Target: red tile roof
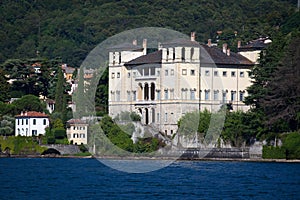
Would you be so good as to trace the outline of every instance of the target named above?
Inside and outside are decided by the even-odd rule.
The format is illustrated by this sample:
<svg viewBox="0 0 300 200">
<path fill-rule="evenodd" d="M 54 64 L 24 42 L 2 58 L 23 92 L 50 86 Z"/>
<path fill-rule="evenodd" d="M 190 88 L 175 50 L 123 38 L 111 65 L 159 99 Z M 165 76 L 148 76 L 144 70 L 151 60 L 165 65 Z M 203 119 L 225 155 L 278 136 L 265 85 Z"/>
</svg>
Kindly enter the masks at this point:
<svg viewBox="0 0 300 200">
<path fill-rule="evenodd" d="M 80 119 L 71 119 L 66 122 L 69 124 L 88 124 L 86 122 Z"/>
<path fill-rule="evenodd" d="M 17 118 L 29 118 L 27 117 L 34 118 L 48 118 L 49 116 L 47 114 L 35 111 L 30 111 L 22 113 L 19 115 L 14 116 Z"/>
</svg>

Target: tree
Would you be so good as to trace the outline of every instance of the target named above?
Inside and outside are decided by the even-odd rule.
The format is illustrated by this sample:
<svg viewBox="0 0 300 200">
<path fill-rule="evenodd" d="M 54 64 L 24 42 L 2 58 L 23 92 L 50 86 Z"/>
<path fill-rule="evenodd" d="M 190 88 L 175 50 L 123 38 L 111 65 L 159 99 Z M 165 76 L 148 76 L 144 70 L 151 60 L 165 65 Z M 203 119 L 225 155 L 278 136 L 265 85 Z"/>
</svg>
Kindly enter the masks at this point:
<svg viewBox="0 0 300 200">
<path fill-rule="evenodd" d="M 64 99 L 64 83 L 65 81 L 62 70 L 59 66 L 57 69 L 57 80 L 55 94 L 55 103 L 56 101 L 55 108 L 55 112 L 63 112 L 65 107 L 64 104 L 65 104 Z"/>
<path fill-rule="evenodd" d="M 21 98 L 17 100 L 16 100 L 11 104 L 15 105 L 16 109 L 16 112 L 19 113 L 22 111 L 33 111 L 42 112 L 46 111 L 46 106 L 44 102 L 43 102 L 37 97 L 33 95 L 26 95 Z"/>
<path fill-rule="evenodd" d="M 267 117 L 267 125 L 272 126 L 278 125 L 278 123 L 282 124 L 282 122 L 286 123 L 288 130 L 282 130 L 285 131 L 293 131 L 298 129 L 300 122 L 298 118 L 300 111 L 300 48 L 299 50 L 300 42 L 300 32 L 295 32 L 297 33 L 292 33 L 283 58 L 277 65 L 277 69 L 268 83 L 265 88 L 267 92 L 262 99 L 262 107 Z"/>
<path fill-rule="evenodd" d="M 3 70 L 0 69 L 0 92 L 1 90 L 0 95 L 0 100 L 1 102 L 6 101 L 10 98 L 9 92 L 10 90 L 10 86 L 8 82 L 7 83 L 7 78 L 6 78 L 4 73 Z"/>
<path fill-rule="evenodd" d="M 245 99 L 245 104 L 252 106 L 253 112 L 261 111 L 263 97 L 268 93 L 268 88 L 266 87 L 274 75 L 274 73 L 277 69 L 277 66 L 280 60 L 283 56 L 286 43 L 284 36 L 280 32 L 273 38 L 273 42 L 268 46 L 266 50 L 263 50 L 260 54 L 259 64 L 255 66 L 251 69 L 250 75 L 253 80 L 252 85 L 247 88 L 248 95 Z"/>
</svg>

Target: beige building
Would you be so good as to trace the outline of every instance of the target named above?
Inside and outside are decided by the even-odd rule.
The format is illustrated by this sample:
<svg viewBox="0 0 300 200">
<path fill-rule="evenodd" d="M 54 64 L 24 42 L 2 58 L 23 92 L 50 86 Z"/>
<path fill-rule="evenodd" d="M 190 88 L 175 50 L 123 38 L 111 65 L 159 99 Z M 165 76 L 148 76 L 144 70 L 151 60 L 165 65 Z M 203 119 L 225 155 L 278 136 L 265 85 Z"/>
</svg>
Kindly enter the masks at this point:
<svg viewBox="0 0 300 200">
<path fill-rule="evenodd" d="M 67 132 L 66 130 L 68 141 L 71 143 L 78 145 L 83 144 L 87 144 L 87 141 L 88 125 L 85 121 L 78 119 L 72 119 L 67 122 Z"/>
<path fill-rule="evenodd" d="M 160 44 L 157 51 L 147 54 L 146 49 L 146 40 L 144 40 L 142 47 L 137 46 L 135 41 L 131 44 L 125 44 L 113 48 L 109 54 L 109 115 L 114 118 L 122 111 L 136 112 L 141 115 L 143 124 L 158 128 L 162 132 L 171 135 L 176 132 L 178 120 L 186 113 L 194 111 L 207 109 L 213 112 L 218 111 L 222 105 L 232 104 L 234 110 L 248 110 L 249 108 L 243 102 L 244 98 L 247 94 L 246 89 L 251 83 L 248 73 L 254 63 L 241 55 L 232 52 L 224 45 L 223 50 L 211 45 L 210 41 L 207 45 L 196 43 L 194 33 L 191 33 L 191 40 L 178 40 L 167 43 Z"/>
</svg>

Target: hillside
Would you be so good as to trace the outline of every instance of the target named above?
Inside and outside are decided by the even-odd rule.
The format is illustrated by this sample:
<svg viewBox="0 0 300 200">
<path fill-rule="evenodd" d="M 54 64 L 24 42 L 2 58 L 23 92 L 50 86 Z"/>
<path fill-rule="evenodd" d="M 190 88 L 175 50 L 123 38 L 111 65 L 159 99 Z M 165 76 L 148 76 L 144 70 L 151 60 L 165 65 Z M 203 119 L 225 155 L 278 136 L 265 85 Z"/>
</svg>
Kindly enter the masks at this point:
<svg viewBox="0 0 300 200">
<path fill-rule="evenodd" d="M 230 0 L 216 0 L 212 1 L 206 0 L 197 1 L 191 0 L 157 0 L 149 2 L 128 0 L 121 1 L 115 0 L 75 0 L 71 1 L 65 0 L 56 1 L 50 0 L 3 0 L 0 4 L 0 64 L 9 58 L 32 58 L 38 56 L 49 58 L 61 58 L 65 62 L 78 67 L 89 51 L 106 38 L 122 31 L 138 27 L 153 26 L 169 28 L 188 34 L 192 31 L 196 31 L 198 41 L 204 42 L 209 38 L 216 39 L 218 29 L 223 31 L 222 39 L 241 39 L 245 41 L 261 36 L 269 35 L 284 22 L 284 20 L 295 12 L 297 0 L 261 0 L 257 1 L 243 0 L 238 1 Z M 234 38 L 234 30 L 238 33 Z"/>
</svg>

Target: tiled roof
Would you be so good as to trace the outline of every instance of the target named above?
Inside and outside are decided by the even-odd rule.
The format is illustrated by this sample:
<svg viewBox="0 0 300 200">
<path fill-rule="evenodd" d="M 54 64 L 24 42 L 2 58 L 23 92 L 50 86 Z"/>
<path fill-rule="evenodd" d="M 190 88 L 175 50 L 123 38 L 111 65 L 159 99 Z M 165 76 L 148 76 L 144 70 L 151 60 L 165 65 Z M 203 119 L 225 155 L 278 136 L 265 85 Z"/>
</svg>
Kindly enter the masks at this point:
<svg viewBox="0 0 300 200">
<path fill-rule="evenodd" d="M 66 122 L 69 124 L 88 124 L 86 122 L 80 119 L 71 119 Z"/>
<path fill-rule="evenodd" d="M 157 63 L 161 63 L 162 59 L 162 50 L 161 50 L 141 56 L 126 63 L 125 66 L 133 65 L 150 64 Z"/>
<path fill-rule="evenodd" d="M 30 111 L 22 113 L 19 115 L 14 116 L 17 118 L 29 118 L 27 117 L 34 118 L 48 118 L 49 116 L 47 114 L 39 112 L 33 111 Z"/>
<path fill-rule="evenodd" d="M 196 41 L 192 41 L 187 39 L 179 38 L 180 39 L 173 40 L 169 42 L 163 43 L 161 45 L 166 48 L 171 47 L 200 47 L 200 44 Z"/>
<path fill-rule="evenodd" d="M 266 44 L 264 39 L 256 39 L 258 40 L 254 40 L 249 43 L 249 44 L 242 46 L 237 49 L 240 51 L 256 50 L 260 50 L 266 48 L 267 44 Z"/>
<path fill-rule="evenodd" d="M 140 46 L 134 45 L 130 43 L 122 43 L 124 44 L 117 45 L 109 48 L 109 50 L 120 51 L 127 51 L 140 50 L 144 49 Z"/>
<path fill-rule="evenodd" d="M 201 45 L 201 53 L 200 62 L 203 63 L 213 63 L 221 65 L 253 65 L 253 62 L 252 62 L 243 56 L 239 54 L 232 52 L 230 52 L 230 55 L 225 54 L 222 49 L 212 46 L 210 47 L 206 45 Z"/>
</svg>

